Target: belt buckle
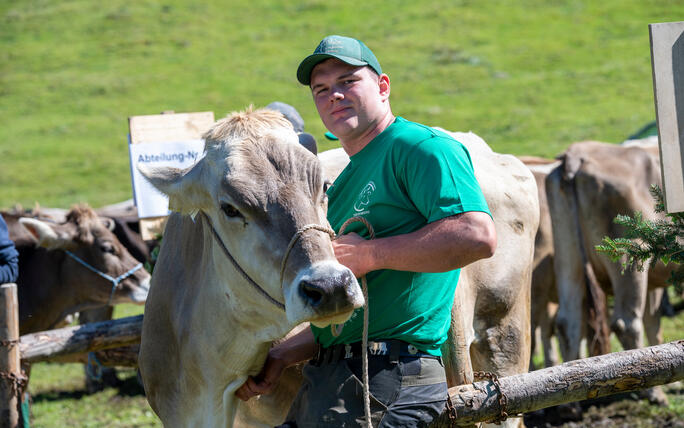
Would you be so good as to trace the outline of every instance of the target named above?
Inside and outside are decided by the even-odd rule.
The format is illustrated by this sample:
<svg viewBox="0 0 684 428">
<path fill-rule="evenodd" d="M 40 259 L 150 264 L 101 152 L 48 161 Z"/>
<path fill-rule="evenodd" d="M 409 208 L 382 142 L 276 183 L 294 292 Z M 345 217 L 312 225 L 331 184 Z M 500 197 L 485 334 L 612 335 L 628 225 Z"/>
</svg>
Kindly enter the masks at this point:
<svg viewBox="0 0 684 428">
<path fill-rule="evenodd" d="M 388 351 L 387 348 L 387 343 L 385 342 L 369 342 L 368 345 L 368 350 L 371 355 L 386 355 Z"/>
<path fill-rule="evenodd" d="M 344 359 L 348 359 L 353 357 L 352 346 L 348 344 L 345 344 L 344 347 L 345 352 Z"/>
</svg>

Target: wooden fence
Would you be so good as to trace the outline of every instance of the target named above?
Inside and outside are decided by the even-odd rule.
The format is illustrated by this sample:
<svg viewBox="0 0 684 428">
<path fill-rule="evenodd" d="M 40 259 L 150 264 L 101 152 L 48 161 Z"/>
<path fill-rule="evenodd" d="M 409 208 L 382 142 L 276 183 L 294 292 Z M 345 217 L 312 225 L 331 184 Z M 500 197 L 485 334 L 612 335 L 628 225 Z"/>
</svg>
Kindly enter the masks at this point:
<svg viewBox="0 0 684 428">
<path fill-rule="evenodd" d="M 684 379 L 684 339 L 670 343 L 572 361 L 561 365 L 513 376 L 487 380 L 453 387 L 449 391 L 457 419 L 452 421 L 447 411 L 431 426 L 470 425 L 477 422 L 498 420 L 502 415 L 513 416 L 557 405 L 662 385 Z M 18 397 L 21 390 L 22 377 L 19 360 L 29 363 L 48 360 L 75 361 L 74 355 L 122 347 L 127 350 L 112 354 L 120 359 L 123 354 L 130 364 L 137 354 L 135 345 L 140 343 L 142 315 L 66 328 L 18 336 L 18 310 L 15 284 L 4 284 L 0 289 L 0 309 L 5 315 L 0 317 L 0 376 L 0 407 L 1 427 L 17 428 L 18 424 Z"/>
</svg>

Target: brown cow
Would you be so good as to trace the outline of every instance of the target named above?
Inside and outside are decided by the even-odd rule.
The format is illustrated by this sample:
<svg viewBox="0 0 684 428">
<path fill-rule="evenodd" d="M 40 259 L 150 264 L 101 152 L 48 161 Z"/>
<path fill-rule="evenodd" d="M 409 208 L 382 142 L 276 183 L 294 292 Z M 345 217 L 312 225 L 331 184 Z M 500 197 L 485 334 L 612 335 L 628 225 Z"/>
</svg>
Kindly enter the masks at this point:
<svg viewBox="0 0 684 428">
<path fill-rule="evenodd" d="M 585 276 L 585 262 L 593 271 L 599 284 L 605 292 L 614 296 L 611 326 L 625 349 L 643 347 L 643 332 L 647 334 L 650 344 L 662 342 L 657 311 L 662 293 L 667 270 L 661 265 L 646 271 L 627 270 L 623 273 L 620 263 L 612 262 L 607 256 L 598 253 L 593 249 L 606 236 L 615 237 L 624 236 L 624 229 L 612 221 L 619 214 L 631 215 L 638 210 L 648 219 L 655 219 L 654 202 L 648 190 L 651 184 L 659 184 L 661 180 L 657 146 L 632 144 L 628 146 L 594 142 L 584 142 L 572 144 L 562 156 L 562 163 L 548 175 L 546 182 L 546 189 L 552 222 L 555 257 L 554 266 L 560 302 L 556 323 L 561 352 L 565 361 L 578 358 L 581 338 L 586 335 L 586 310 L 587 294 L 584 286 Z"/>
<path fill-rule="evenodd" d="M 20 334 L 46 330 L 60 326 L 68 315 L 86 309 L 104 305 L 128 302 L 141 304 L 145 301 L 149 287 L 150 276 L 129 253 L 101 220 L 89 207 L 82 205 L 74 208 L 68 213 L 64 223 L 55 223 L 4 213 L 10 232 L 10 237 L 14 240 L 20 255 L 18 283 L 20 327 Z"/>
</svg>

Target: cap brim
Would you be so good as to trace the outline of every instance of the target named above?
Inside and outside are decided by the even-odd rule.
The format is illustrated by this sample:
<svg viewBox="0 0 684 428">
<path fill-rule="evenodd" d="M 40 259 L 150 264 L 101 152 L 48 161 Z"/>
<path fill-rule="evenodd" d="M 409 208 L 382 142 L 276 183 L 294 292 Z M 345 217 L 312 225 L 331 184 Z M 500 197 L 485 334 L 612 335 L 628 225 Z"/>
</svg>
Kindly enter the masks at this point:
<svg viewBox="0 0 684 428">
<path fill-rule="evenodd" d="M 348 64 L 356 66 L 364 66 L 369 64 L 365 61 L 359 60 L 358 59 L 340 55 L 328 54 L 312 54 L 304 59 L 300 64 L 297 70 L 297 78 L 300 83 L 304 85 L 310 85 L 311 72 L 316 65 L 325 60 L 331 58 L 336 58 Z"/>
<path fill-rule="evenodd" d="M 329 140 L 335 141 L 340 139 L 334 135 L 330 132 L 327 132 L 323 135 Z"/>
</svg>

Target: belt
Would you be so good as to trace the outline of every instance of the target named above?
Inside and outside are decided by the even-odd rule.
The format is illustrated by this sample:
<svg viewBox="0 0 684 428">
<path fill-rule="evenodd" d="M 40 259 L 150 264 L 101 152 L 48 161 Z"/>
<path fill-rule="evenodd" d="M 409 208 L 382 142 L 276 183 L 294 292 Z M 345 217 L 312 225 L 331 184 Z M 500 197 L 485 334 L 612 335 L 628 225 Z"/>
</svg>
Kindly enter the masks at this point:
<svg viewBox="0 0 684 428">
<path fill-rule="evenodd" d="M 409 358 L 428 358 L 439 359 L 441 358 L 418 350 L 415 346 L 399 340 L 389 340 L 385 341 L 368 341 L 368 357 L 386 356 L 390 358 L 390 362 L 398 362 L 400 357 Z M 325 364 L 335 363 L 343 359 L 362 358 L 362 342 L 356 342 L 351 344 L 342 344 L 325 347 L 319 346 L 317 354 L 311 361 L 311 364 L 318 366 Z"/>
</svg>

